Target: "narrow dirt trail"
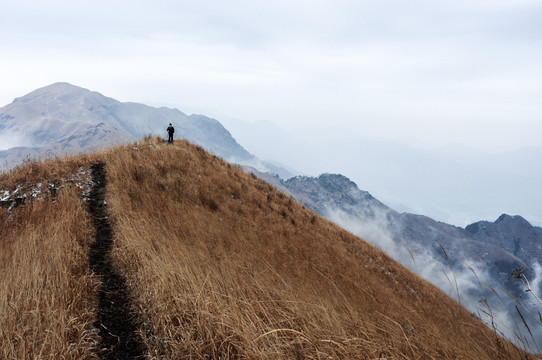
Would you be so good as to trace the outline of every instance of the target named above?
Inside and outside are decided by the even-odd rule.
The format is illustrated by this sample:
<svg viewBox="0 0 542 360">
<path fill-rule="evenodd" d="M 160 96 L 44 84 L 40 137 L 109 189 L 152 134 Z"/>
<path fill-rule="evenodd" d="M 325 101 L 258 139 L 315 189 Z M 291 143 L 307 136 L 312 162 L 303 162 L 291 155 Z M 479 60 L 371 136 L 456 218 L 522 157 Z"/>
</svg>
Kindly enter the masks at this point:
<svg viewBox="0 0 542 360">
<path fill-rule="evenodd" d="M 110 254 L 112 246 L 112 230 L 108 219 L 107 208 L 105 203 L 106 181 L 104 162 L 91 165 L 91 173 L 93 184 L 89 196 L 88 209 L 91 215 L 96 232 L 96 238 L 90 249 L 89 256 L 90 269 L 101 278 L 101 288 L 99 294 L 99 308 L 95 325 L 101 335 L 100 354 L 101 359 L 136 359 L 143 358 L 144 347 L 140 338 L 136 332 L 137 327 L 130 311 L 131 306 L 125 279 L 116 272 L 112 265 Z"/>
</svg>

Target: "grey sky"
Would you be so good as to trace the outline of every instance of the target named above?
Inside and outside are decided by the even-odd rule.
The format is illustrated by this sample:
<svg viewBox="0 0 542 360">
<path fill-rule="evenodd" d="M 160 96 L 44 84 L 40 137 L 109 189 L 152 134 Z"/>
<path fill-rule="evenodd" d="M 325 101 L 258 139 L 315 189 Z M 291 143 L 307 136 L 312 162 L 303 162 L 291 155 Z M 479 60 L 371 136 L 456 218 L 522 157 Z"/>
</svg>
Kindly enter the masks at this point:
<svg viewBox="0 0 542 360">
<path fill-rule="evenodd" d="M 15 97 L 57 81 L 67 81 L 125 101 L 136 101 L 180 107 L 184 105 L 218 110 L 227 115 L 247 121 L 269 120 L 293 132 L 308 131 L 310 136 L 323 138 L 343 128 L 352 136 L 402 141 L 412 144 L 462 143 L 493 151 L 513 149 L 528 145 L 542 145 L 542 20 L 542 1 L 515 0 L 423 1 L 272 1 L 106 1 L 23 1 L 1 3 L 0 42 L 0 104 L 5 105 Z"/>
<path fill-rule="evenodd" d="M 542 170 L 531 156 L 519 157 L 523 171 L 501 168 L 499 156 L 494 161 L 500 173 L 482 172 L 479 166 L 464 167 L 460 161 L 437 182 L 430 164 L 406 183 L 405 174 L 389 168 L 395 156 L 387 159 L 381 150 L 366 154 L 373 141 L 395 141 L 417 148 L 451 151 L 473 158 L 472 148 L 494 153 L 534 146 L 542 149 L 542 0 L 466 0 L 444 1 L 361 0 L 189 1 L 180 0 L 134 1 L 17 0 L 0 2 L 0 107 L 17 97 L 54 82 L 65 81 L 117 99 L 178 108 L 189 113 L 194 111 L 217 117 L 248 150 L 265 159 L 276 160 L 312 175 L 326 171 L 343 173 L 388 204 L 461 225 L 480 219 L 494 220 L 501 212 L 526 215 L 528 219 L 542 225 L 540 205 Z M 479 177 L 470 182 L 475 168 Z M 488 162 L 476 154 L 480 165 Z M 337 148 L 340 143 L 345 144 L 342 154 Z M 442 167 L 438 156 L 435 165 Z M 454 198 L 463 204 L 453 205 Z M 445 189 L 443 181 L 452 185 Z"/>
</svg>

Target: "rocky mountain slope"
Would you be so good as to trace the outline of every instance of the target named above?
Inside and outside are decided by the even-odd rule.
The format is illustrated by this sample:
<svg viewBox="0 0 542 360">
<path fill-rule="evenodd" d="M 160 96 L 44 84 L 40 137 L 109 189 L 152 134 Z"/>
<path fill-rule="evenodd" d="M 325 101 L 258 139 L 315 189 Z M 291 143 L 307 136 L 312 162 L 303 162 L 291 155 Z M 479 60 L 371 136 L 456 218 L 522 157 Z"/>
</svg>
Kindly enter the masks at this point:
<svg viewBox="0 0 542 360">
<path fill-rule="evenodd" d="M 511 216 L 503 213 L 495 222 L 482 221 L 474 223 L 466 227 L 467 231 L 472 234 L 473 238 L 479 241 L 496 245 L 522 259 L 529 264 L 542 263 L 542 233 L 521 216 Z"/>
</svg>

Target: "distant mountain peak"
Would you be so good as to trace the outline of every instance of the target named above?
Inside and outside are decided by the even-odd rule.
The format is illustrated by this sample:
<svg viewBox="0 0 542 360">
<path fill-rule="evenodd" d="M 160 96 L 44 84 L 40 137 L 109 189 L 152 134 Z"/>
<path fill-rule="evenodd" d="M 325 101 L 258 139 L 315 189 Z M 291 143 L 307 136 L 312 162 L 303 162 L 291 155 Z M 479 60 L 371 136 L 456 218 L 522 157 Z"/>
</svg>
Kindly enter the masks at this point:
<svg viewBox="0 0 542 360">
<path fill-rule="evenodd" d="M 494 222 L 484 221 L 479 221 L 469 225 L 465 229 L 474 235 L 481 230 L 489 228 L 492 228 L 496 226 L 501 227 L 508 227 L 512 226 L 518 228 L 522 228 L 528 230 L 532 229 L 533 227 L 528 221 L 521 216 L 517 215 L 512 216 L 507 214 L 501 214 Z"/>
<path fill-rule="evenodd" d="M 87 91 L 91 91 L 89 90 L 79 86 L 77 86 L 67 82 L 56 82 L 54 83 L 35 90 L 34 92 L 43 91 L 58 90 L 73 91 L 74 89 L 78 89 Z"/>
<path fill-rule="evenodd" d="M 35 90 L 23 96 L 14 99 L 13 103 L 22 102 L 33 101 L 40 98 L 44 97 L 57 97 L 69 94 L 70 95 L 81 95 L 85 93 L 91 93 L 91 91 L 87 89 L 73 85 L 69 83 L 65 82 L 58 82 Z"/>
<path fill-rule="evenodd" d="M 495 224 L 506 222 L 512 222 L 517 224 L 518 225 L 526 226 L 531 227 L 531 224 L 525 219 L 521 216 L 517 215 L 513 216 L 507 214 L 503 214 L 499 216 L 499 217 L 495 222 Z"/>
<path fill-rule="evenodd" d="M 495 223 L 499 223 L 504 221 L 508 219 L 509 218 L 511 218 L 511 216 L 507 214 L 503 214 L 499 216 L 499 217 L 495 222 Z"/>
<path fill-rule="evenodd" d="M 318 179 L 321 183 L 325 183 L 329 182 L 335 184 L 339 184 L 345 187 L 348 187 L 357 188 L 357 185 L 347 177 L 341 174 L 337 174 L 326 173 L 319 175 Z"/>
<path fill-rule="evenodd" d="M 542 242 L 542 233 L 532 226 L 529 222 L 519 215 L 512 216 L 507 214 L 502 214 L 495 222 L 481 221 L 469 225 L 464 229 L 472 234 L 474 239 L 488 243 L 494 244 L 519 257 L 531 264 L 538 259 L 542 257 L 542 251 L 539 246 Z"/>
</svg>

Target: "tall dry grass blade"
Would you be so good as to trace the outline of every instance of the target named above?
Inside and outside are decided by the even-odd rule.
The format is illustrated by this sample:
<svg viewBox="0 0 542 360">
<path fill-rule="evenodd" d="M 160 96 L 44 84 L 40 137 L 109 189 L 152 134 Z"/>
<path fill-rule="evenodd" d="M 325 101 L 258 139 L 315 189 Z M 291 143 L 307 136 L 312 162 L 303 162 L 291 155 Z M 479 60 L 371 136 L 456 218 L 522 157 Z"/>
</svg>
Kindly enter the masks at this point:
<svg viewBox="0 0 542 360">
<path fill-rule="evenodd" d="M 461 300 L 460 296 L 459 289 L 457 281 L 457 276 L 456 278 L 455 272 L 451 263 L 451 260 L 448 255 L 445 249 L 442 244 L 438 241 L 436 241 L 438 245 L 442 251 L 445 256 L 446 259 L 449 267 L 452 273 L 454 278 L 455 288 L 456 293 L 459 304 L 461 304 Z"/>
<path fill-rule="evenodd" d="M 515 308 L 521 319 L 524 325 L 528 331 L 537 349 L 538 353 L 541 353 L 540 348 L 537 343 L 536 339 L 535 339 L 531 330 L 524 317 L 517 305 L 516 304 Z"/>
<path fill-rule="evenodd" d="M 516 338 L 519 342 L 518 343 L 522 345 L 525 350 L 529 349 L 528 343 L 525 339 L 520 336 L 517 336 L 517 334 L 521 334 L 522 332 L 518 322 L 517 322 L 515 317 L 511 315 L 511 317 L 514 323 L 515 329 L 516 330 L 510 329 L 515 336 L 516 334 Z M 501 296 L 496 290 L 495 288 L 488 283 L 487 282 L 483 282 L 483 283 L 486 287 L 490 289 L 503 305 L 505 308 L 508 314 L 512 314 L 513 312 L 509 307 L 508 305 Z M 501 330 L 500 334 L 504 336 L 504 334 Z"/>
<path fill-rule="evenodd" d="M 414 257 L 413 253 L 410 248 L 407 244 L 404 244 L 405 247 L 409 253 L 410 256 L 416 268 L 416 273 L 419 273 L 419 269 Z"/>
<path fill-rule="evenodd" d="M 294 329 L 282 328 L 280 329 L 274 329 L 258 336 L 258 337 L 253 340 L 255 342 L 269 335 L 280 332 L 284 332 L 293 333 L 300 336 L 306 340 L 306 341 L 310 342 L 306 335 L 301 332 Z"/>
<path fill-rule="evenodd" d="M 502 290 L 512 299 L 516 302 L 516 304 L 520 306 L 529 316 L 531 318 L 541 326 L 542 326 L 542 322 L 539 321 L 541 320 L 535 316 L 525 305 L 525 304 L 518 299 L 512 294 L 510 292 L 503 288 Z"/>
</svg>

